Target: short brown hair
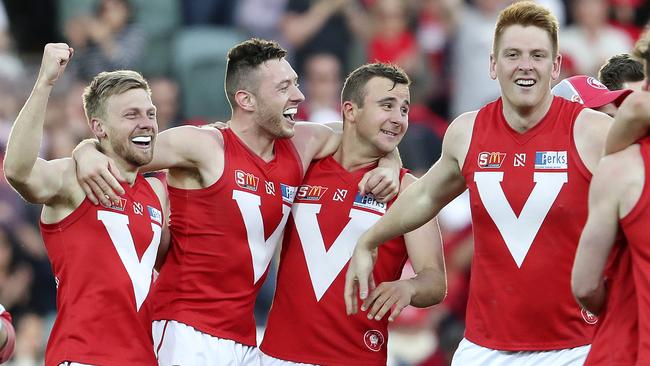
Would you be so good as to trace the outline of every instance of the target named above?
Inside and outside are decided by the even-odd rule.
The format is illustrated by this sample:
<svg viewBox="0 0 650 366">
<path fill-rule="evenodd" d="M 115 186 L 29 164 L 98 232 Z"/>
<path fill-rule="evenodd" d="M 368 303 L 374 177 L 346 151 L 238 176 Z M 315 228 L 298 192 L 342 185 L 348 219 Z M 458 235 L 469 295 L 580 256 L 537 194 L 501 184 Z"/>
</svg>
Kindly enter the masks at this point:
<svg viewBox="0 0 650 366">
<path fill-rule="evenodd" d="M 353 71 L 345 80 L 341 95 L 341 103 L 347 101 L 351 101 L 362 108 L 366 92 L 365 87 L 369 80 L 375 77 L 380 77 L 388 79 L 394 83 L 393 87 L 397 84 L 401 84 L 410 85 L 410 80 L 407 74 L 398 66 L 393 64 L 379 63 L 369 63 L 361 66 Z"/>
<path fill-rule="evenodd" d="M 275 42 L 253 38 L 236 45 L 229 50 L 225 78 L 225 93 L 232 108 L 235 105 L 234 96 L 237 90 L 251 88 L 250 84 L 252 71 L 258 66 L 264 62 L 274 59 L 282 59 L 288 53 Z"/>
<path fill-rule="evenodd" d="M 598 79 L 610 90 L 618 90 L 623 89 L 624 83 L 642 81 L 644 78 L 643 64 L 629 55 L 630 54 L 625 53 L 612 56 L 608 60 L 600 69 L 598 73 Z"/>
<path fill-rule="evenodd" d="M 151 95 L 151 91 L 148 83 L 140 73 L 130 70 L 115 70 L 117 71 L 102 72 L 95 76 L 88 86 L 85 89 L 83 95 L 83 105 L 86 116 L 90 122 L 91 118 L 99 117 L 104 118 L 106 114 L 106 102 L 110 96 L 121 94 L 132 89 L 142 89 Z"/>
<path fill-rule="evenodd" d="M 551 39 L 553 50 L 553 56 L 557 55 L 558 49 L 558 33 L 559 27 L 557 19 L 548 9 L 531 1 L 520 1 L 509 6 L 500 13 L 495 27 L 493 47 L 493 54 L 496 55 L 499 42 L 505 28 L 513 25 L 532 26 L 540 28 L 546 31 Z"/>
</svg>

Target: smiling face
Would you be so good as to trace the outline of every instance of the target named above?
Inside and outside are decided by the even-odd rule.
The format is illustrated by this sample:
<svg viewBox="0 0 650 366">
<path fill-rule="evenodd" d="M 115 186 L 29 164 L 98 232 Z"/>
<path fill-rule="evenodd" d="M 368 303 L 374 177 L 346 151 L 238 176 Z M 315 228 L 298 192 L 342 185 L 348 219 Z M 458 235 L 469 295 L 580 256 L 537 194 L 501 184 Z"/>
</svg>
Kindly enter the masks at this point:
<svg viewBox="0 0 650 366">
<path fill-rule="evenodd" d="M 408 117 L 410 102 L 410 92 L 407 84 L 397 84 L 386 78 L 377 76 L 369 79 L 365 86 L 365 94 L 362 106 L 353 105 L 355 109 L 352 122 L 360 140 L 371 144 L 383 154 L 393 151 L 403 137 L 408 127 Z M 355 104 L 348 101 L 344 103 Z"/>
<path fill-rule="evenodd" d="M 504 29 L 495 48 L 495 53 L 490 56 L 490 77 L 498 80 L 501 87 L 501 92 L 504 102 L 517 109 L 532 108 L 543 103 L 546 99 L 551 98 L 550 87 L 551 81 L 559 77 L 560 71 L 561 55 L 553 55 L 553 48 L 551 38 L 548 32 L 536 26 L 523 26 L 515 24 Z"/>
<path fill-rule="evenodd" d="M 130 165 L 137 167 L 148 164 L 152 160 L 155 140 L 158 131 L 155 108 L 147 91 L 138 88 L 129 90 L 123 93 L 114 95 L 107 99 L 105 109 L 105 118 L 99 120 L 103 127 L 103 136 L 99 136 L 108 153 L 123 160 Z"/>
<path fill-rule="evenodd" d="M 259 65 L 256 71 L 258 83 L 256 90 L 250 93 L 254 96 L 255 106 L 255 120 L 261 130 L 273 138 L 291 138 L 294 134 L 294 116 L 297 112 L 297 107 L 305 98 L 298 86 L 296 73 L 288 62 L 284 58 L 268 60 Z"/>
</svg>

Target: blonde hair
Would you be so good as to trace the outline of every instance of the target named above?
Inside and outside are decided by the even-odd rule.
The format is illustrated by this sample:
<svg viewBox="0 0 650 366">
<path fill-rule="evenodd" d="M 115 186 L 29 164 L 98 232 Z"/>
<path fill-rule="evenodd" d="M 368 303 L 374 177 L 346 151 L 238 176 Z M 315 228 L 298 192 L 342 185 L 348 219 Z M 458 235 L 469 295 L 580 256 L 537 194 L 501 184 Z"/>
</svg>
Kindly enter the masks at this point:
<svg viewBox="0 0 650 366">
<path fill-rule="evenodd" d="M 151 95 L 151 91 L 148 83 L 140 73 L 130 70 L 118 70 L 109 72 L 102 72 L 95 76 L 88 86 L 85 89 L 83 95 L 83 105 L 86 116 L 90 122 L 91 118 L 101 117 L 105 117 L 106 109 L 106 102 L 108 98 L 114 95 L 118 95 L 132 89 L 142 89 Z"/>
<path fill-rule="evenodd" d="M 553 49 L 553 56 L 557 55 L 558 49 L 558 35 L 559 25 L 556 17 L 546 8 L 531 1 L 520 1 L 509 6 L 500 13 L 496 24 L 494 36 L 493 48 L 492 52 L 496 55 L 499 42 L 503 33 L 507 27 L 514 25 L 528 26 L 532 26 L 540 28 L 547 32 L 551 40 Z"/>
</svg>

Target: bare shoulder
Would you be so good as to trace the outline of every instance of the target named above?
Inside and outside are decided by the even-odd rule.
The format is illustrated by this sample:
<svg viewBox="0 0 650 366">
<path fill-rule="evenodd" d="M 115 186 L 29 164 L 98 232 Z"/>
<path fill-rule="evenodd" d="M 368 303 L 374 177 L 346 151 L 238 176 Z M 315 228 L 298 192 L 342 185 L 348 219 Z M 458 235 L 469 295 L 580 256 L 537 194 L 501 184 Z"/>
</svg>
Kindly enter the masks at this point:
<svg viewBox="0 0 650 366">
<path fill-rule="evenodd" d="M 156 177 L 145 177 L 146 180 L 150 185 L 158 197 L 162 204 L 166 201 L 166 188 L 162 182 L 161 180 Z"/>
<path fill-rule="evenodd" d="M 294 135 L 291 140 L 296 144 L 307 144 L 315 139 L 321 136 L 333 134 L 334 130 L 328 126 L 319 123 L 307 122 L 297 122 L 294 126 Z"/>
<path fill-rule="evenodd" d="M 472 111 L 460 115 L 451 123 L 446 132 L 443 141 L 443 155 L 447 154 L 451 158 L 458 161 L 459 168 L 463 166 L 464 160 L 468 151 L 476 118 L 478 111 Z"/>
<path fill-rule="evenodd" d="M 410 173 L 406 173 L 402 178 L 400 186 L 400 193 L 401 193 L 409 186 L 417 181 L 419 179 Z"/>
<path fill-rule="evenodd" d="M 202 147 L 201 143 L 216 144 L 223 147 L 223 136 L 221 130 L 210 126 L 194 126 L 186 125 L 169 129 L 160 133 L 160 135 L 170 135 L 174 140 L 183 141 L 185 142 L 187 146 L 198 147 Z"/>
<path fill-rule="evenodd" d="M 613 118 L 606 114 L 589 108 L 584 108 L 577 117 L 575 123 L 574 132 L 576 140 L 583 136 L 592 137 L 590 138 L 599 137 L 604 139 L 613 122 Z"/>
<path fill-rule="evenodd" d="M 616 118 L 619 118 L 619 115 L 628 118 L 650 118 L 650 92 L 641 91 L 632 93 L 627 97 L 625 99 L 619 108 Z"/>
<path fill-rule="evenodd" d="M 615 189 L 624 188 L 623 184 L 628 183 L 640 177 L 644 177 L 644 163 L 640 151 L 640 144 L 634 144 L 621 151 L 605 156 L 599 162 L 592 181 L 600 181 L 610 188 Z"/>
</svg>

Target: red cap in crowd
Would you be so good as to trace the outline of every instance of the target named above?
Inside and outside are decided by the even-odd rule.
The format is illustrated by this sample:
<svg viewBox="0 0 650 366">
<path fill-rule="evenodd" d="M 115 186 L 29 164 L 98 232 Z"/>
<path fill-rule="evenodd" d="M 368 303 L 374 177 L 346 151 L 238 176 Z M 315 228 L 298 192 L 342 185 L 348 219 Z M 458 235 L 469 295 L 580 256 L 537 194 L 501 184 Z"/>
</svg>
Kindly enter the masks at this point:
<svg viewBox="0 0 650 366">
<path fill-rule="evenodd" d="M 589 108 L 599 108 L 613 102 L 617 107 L 632 91 L 628 89 L 612 91 L 608 90 L 607 87 L 595 78 L 583 75 L 568 77 L 559 83 L 552 89 L 552 94 L 575 102 L 579 102 Z"/>
</svg>

